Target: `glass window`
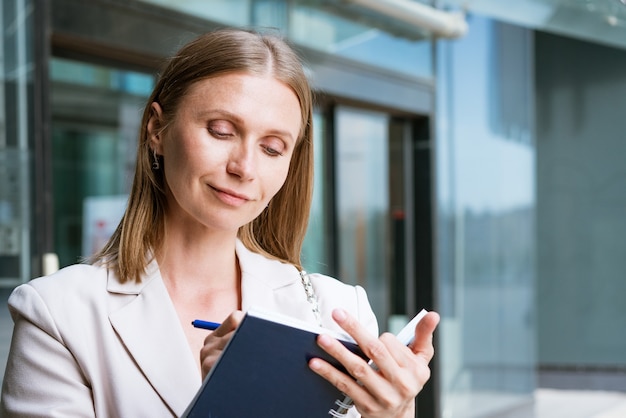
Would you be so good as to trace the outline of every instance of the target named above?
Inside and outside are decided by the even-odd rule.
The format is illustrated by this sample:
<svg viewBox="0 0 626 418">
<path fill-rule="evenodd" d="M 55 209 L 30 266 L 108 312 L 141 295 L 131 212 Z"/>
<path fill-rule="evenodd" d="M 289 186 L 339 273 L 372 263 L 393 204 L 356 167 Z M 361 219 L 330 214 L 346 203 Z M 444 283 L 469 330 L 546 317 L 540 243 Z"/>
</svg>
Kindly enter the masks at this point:
<svg viewBox="0 0 626 418">
<path fill-rule="evenodd" d="M 442 316 L 439 332 L 440 391 L 442 395 L 442 417 L 480 417 L 503 416 L 504 412 L 531 403 L 535 384 L 535 352 L 536 330 L 534 308 L 535 259 L 535 154 L 532 100 L 527 96 L 532 90 L 532 38 L 529 31 L 474 16 L 467 37 L 455 42 L 440 42 L 438 48 L 440 74 L 438 78 L 437 175 L 437 223 L 436 232 L 439 310 Z"/>
<path fill-rule="evenodd" d="M 169 8 L 201 18 L 221 22 L 228 25 L 239 26 L 244 26 L 249 24 L 251 3 L 255 0 L 211 0 L 209 6 L 207 0 L 142 0 L 164 7 Z"/>
<path fill-rule="evenodd" d="M 331 255 L 332 247 L 329 242 L 330 232 L 330 208 L 326 197 L 328 192 L 328 171 L 326 167 L 327 162 L 325 156 L 326 145 L 324 140 L 326 127 L 326 120 L 320 112 L 316 111 L 314 115 L 314 176 L 314 192 L 306 238 L 303 246 L 302 263 L 306 271 L 331 275 L 334 267 L 331 262 Z"/>
<path fill-rule="evenodd" d="M 0 6 L 0 30 L 3 35 L 0 41 L 0 285 L 13 285 L 29 280 L 31 276 L 31 260 L 33 233 L 31 214 L 34 213 L 32 201 L 32 145 L 34 136 L 33 117 L 34 108 L 33 85 L 34 79 L 33 34 L 34 5 L 32 1 L 22 1 L 4 0 Z"/>
<path fill-rule="evenodd" d="M 626 48 L 626 0 L 581 0 L 575 1 L 553 0 L 526 0 L 511 2 L 499 0 L 482 0 L 469 3 L 465 0 L 442 0 L 442 6 L 451 6 L 462 9 L 469 9 L 469 13 L 475 13 L 526 27 L 567 36 L 576 39 L 585 39 L 595 43 L 614 46 L 620 48 Z"/>
<path fill-rule="evenodd" d="M 386 20 L 372 12 L 357 14 L 342 1 L 332 2 L 310 2 L 299 0 L 212 0 L 209 8 L 204 0 L 142 0 L 164 7 L 173 9 L 215 22 L 232 26 L 266 28 L 282 32 L 297 44 L 327 53 L 347 58 L 373 66 L 382 68 L 416 77 L 432 78 L 432 41 L 420 29 L 411 26 L 405 27 L 399 22 Z"/>
<path fill-rule="evenodd" d="M 397 331 L 415 312 L 415 276 L 414 259 L 417 254 L 414 242 L 415 207 L 410 203 L 414 198 L 411 190 L 415 184 L 408 168 L 413 165 L 412 147 L 413 125 L 411 119 L 390 117 L 387 113 L 342 106 L 333 109 L 334 121 L 328 124 L 326 113 L 315 113 L 315 186 L 311 217 L 303 251 L 303 263 L 308 271 L 326 273 L 344 282 L 365 286 L 372 306 L 379 320 L 381 330 Z M 326 134 L 327 126 L 335 126 L 332 138 Z M 430 205 L 430 196 L 418 196 L 426 205 Z M 429 230 L 431 219 L 419 220 Z M 333 157 L 328 161 L 329 147 L 333 149 Z M 429 276 L 417 280 L 431 280 Z M 422 250 L 430 254 L 430 248 Z"/>
<path fill-rule="evenodd" d="M 55 246 L 61 266 L 72 264 L 100 249 L 113 232 L 123 214 L 134 168 L 137 139 L 143 108 L 153 86 L 153 75 L 146 74 L 70 60 L 55 58 L 50 63 L 51 93 L 53 190 L 54 198 L 54 229 Z"/>
<path fill-rule="evenodd" d="M 367 289 L 371 305 L 378 317 L 381 329 L 385 329 L 384 320 L 388 315 L 388 289 L 390 265 L 388 251 L 389 245 L 389 221 L 390 217 L 388 156 L 389 152 L 388 127 L 388 116 L 382 113 L 340 106 L 336 111 L 336 170 L 337 236 L 339 263 L 338 278 L 347 283 L 361 285 Z"/>
<path fill-rule="evenodd" d="M 624 160 L 626 145 L 624 138 L 624 110 L 626 106 L 626 51 L 583 41 L 538 32 L 535 36 L 537 66 L 536 79 L 537 102 L 538 250 L 538 313 L 541 320 L 538 325 L 541 380 L 549 387 L 580 389 L 625 390 L 626 348 L 626 334 L 624 330 L 626 282 L 624 275 L 626 268 L 626 171 Z"/>
<path fill-rule="evenodd" d="M 428 78 L 432 77 L 431 45 L 430 38 L 414 39 L 406 38 L 395 35 L 373 26 L 363 24 L 328 11 L 304 5 L 296 5 L 292 10 L 289 31 L 289 35 L 296 43 L 331 54 L 410 75 Z"/>
</svg>

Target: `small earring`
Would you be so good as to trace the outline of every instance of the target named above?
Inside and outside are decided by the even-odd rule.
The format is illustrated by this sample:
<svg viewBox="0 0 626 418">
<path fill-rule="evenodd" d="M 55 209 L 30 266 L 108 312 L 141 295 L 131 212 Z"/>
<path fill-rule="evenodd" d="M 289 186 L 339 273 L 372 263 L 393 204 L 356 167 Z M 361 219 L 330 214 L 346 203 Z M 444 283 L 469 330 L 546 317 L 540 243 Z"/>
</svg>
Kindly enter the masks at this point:
<svg viewBox="0 0 626 418">
<path fill-rule="evenodd" d="M 160 164 L 158 156 L 156 150 L 153 150 L 153 154 L 154 160 L 152 164 L 152 169 L 155 170 L 155 171 L 160 169 Z"/>
</svg>

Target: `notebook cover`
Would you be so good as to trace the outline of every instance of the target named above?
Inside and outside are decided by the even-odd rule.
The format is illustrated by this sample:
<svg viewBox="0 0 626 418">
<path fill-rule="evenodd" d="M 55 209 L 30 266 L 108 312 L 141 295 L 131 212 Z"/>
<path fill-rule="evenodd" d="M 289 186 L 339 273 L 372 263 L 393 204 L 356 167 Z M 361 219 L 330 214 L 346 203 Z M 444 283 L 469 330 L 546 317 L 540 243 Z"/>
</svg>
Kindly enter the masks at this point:
<svg viewBox="0 0 626 418">
<path fill-rule="evenodd" d="M 248 312 L 219 359 L 203 383 L 201 388 L 183 416 L 190 418 L 245 418 L 249 417 L 288 418 L 328 418 L 330 409 L 336 409 L 335 400 L 343 400 L 344 396 L 332 385 L 309 368 L 308 361 L 313 357 L 322 358 L 338 366 L 335 360 L 318 347 L 315 339 L 319 333 L 312 330 L 299 328 L 290 321 L 289 325 L 260 317 Z M 341 341 L 350 349 L 365 358 L 363 354 L 353 342 Z"/>
</svg>

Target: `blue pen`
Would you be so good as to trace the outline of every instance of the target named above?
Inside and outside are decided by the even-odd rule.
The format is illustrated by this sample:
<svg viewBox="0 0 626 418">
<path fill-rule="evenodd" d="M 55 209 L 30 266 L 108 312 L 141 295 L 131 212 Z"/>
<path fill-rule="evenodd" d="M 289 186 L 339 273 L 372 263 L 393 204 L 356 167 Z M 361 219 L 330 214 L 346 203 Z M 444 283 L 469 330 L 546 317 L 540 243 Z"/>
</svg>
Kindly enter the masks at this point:
<svg viewBox="0 0 626 418">
<path fill-rule="evenodd" d="M 197 319 L 192 321 L 192 325 L 196 328 L 198 328 L 210 330 L 214 330 L 220 326 L 222 324 L 218 323 L 201 320 L 197 320 Z"/>
</svg>

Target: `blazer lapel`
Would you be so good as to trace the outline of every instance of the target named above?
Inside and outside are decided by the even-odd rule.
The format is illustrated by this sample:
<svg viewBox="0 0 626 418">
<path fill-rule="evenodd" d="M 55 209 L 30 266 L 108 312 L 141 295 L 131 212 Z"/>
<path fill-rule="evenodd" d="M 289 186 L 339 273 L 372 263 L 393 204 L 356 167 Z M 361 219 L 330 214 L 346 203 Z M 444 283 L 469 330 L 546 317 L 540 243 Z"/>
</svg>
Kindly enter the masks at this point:
<svg viewBox="0 0 626 418">
<path fill-rule="evenodd" d="M 242 274 L 242 310 L 246 311 L 252 307 L 267 311 L 276 311 L 295 318 L 313 323 L 317 323 L 311 304 L 307 300 L 298 270 L 292 265 L 268 259 L 247 249 L 241 241 L 237 241 L 236 249 Z"/>
<path fill-rule="evenodd" d="M 140 284 L 122 284 L 115 280 L 109 280 L 109 291 L 113 293 L 138 294 L 131 302 L 111 314 L 109 318 L 113 327 L 148 381 L 177 416 L 181 416 L 201 384 L 201 377 L 182 329 L 176 312 L 160 275 L 157 264 L 154 260 L 148 267 L 146 276 Z"/>
</svg>

